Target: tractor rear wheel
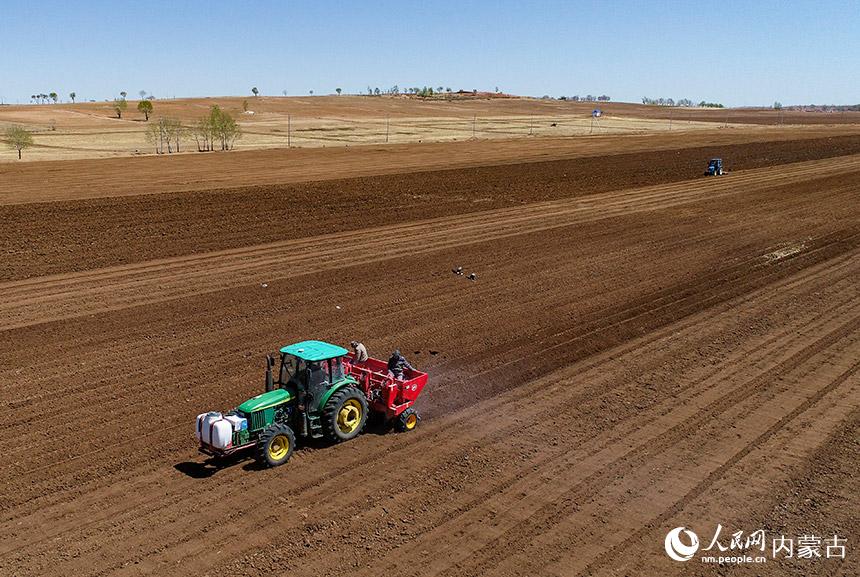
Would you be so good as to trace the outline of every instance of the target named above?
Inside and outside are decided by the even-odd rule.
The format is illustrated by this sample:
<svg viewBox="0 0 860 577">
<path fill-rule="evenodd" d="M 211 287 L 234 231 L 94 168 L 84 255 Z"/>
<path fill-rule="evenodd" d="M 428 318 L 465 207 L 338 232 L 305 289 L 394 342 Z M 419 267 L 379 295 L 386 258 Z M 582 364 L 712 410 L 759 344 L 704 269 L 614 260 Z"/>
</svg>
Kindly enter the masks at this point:
<svg viewBox="0 0 860 577">
<path fill-rule="evenodd" d="M 271 467 L 275 467 L 285 464 L 290 458 L 294 450 L 295 444 L 295 436 L 292 430 L 289 426 L 282 424 L 272 424 L 262 432 L 258 441 L 256 449 L 256 459 L 260 464 Z"/>
<path fill-rule="evenodd" d="M 323 410 L 322 417 L 323 430 L 327 439 L 333 442 L 339 442 L 349 440 L 359 435 L 365 427 L 368 416 L 368 405 L 364 394 L 357 388 L 348 386 L 337 391 L 330 397 Z"/>
<path fill-rule="evenodd" d="M 414 409 L 408 407 L 396 420 L 396 427 L 399 432 L 408 432 L 413 430 L 417 427 L 420 417 Z"/>
</svg>

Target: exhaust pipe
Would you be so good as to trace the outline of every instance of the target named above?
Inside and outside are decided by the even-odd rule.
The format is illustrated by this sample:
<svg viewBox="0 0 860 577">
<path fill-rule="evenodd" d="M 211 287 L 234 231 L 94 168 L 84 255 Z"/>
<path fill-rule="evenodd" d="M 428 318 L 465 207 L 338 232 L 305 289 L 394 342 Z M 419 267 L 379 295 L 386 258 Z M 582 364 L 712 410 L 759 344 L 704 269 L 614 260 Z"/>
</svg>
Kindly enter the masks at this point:
<svg viewBox="0 0 860 577">
<path fill-rule="evenodd" d="M 273 360 L 271 355 L 267 355 L 266 358 L 265 388 L 265 391 L 268 392 L 274 390 L 273 377 L 272 372 Z"/>
<path fill-rule="evenodd" d="M 286 363 L 282 360 L 279 373 L 279 377 L 278 381 L 279 385 L 283 386 L 287 384 L 287 370 Z"/>
</svg>

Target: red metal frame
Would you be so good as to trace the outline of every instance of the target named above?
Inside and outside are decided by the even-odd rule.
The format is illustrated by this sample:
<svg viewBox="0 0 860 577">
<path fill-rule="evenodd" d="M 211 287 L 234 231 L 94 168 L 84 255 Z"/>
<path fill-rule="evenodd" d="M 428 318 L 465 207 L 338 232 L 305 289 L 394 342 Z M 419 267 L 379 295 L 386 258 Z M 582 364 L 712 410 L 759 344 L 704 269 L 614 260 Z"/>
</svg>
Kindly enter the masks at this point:
<svg viewBox="0 0 860 577">
<path fill-rule="evenodd" d="M 367 398 L 371 410 L 385 414 L 387 419 L 393 419 L 412 406 L 428 381 L 428 374 L 412 369 L 406 369 L 403 380 L 393 378 L 388 375 L 387 362 L 379 359 L 369 358 L 366 362 L 358 364 L 352 364 L 353 354 L 349 353 L 345 358 L 347 373 L 355 378 Z"/>
</svg>

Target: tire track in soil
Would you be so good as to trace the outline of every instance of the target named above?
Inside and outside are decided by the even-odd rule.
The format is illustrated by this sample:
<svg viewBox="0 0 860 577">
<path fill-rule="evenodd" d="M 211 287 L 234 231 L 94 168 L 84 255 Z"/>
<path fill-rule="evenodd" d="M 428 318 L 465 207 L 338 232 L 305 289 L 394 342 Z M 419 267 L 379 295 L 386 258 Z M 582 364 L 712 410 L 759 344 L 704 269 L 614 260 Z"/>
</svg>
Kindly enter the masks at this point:
<svg viewBox="0 0 860 577">
<path fill-rule="evenodd" d="M 6 550 L 0 554 L 8 560 L 10 554 L 25 555 L 19 561 L 29 561 L 28 567 L 41 566 L 45 573 L 63 571 L 58 561 L 69 551 L 90 560 L 101 559 L 103 565 L 88 564 L 88 571 L 98 566 L 104 571 L 121 570 L 130 559 L 144 563 L 145 567 L 131 566 L 125 571 L 154 570 L 158 558 L 191 559 L 200 566 L 212 562 L 206 558 L 209 536 L 226 520 L 240 527 L 255 529 L 247 533 L 253 540 L 227 540 L 232 555 L 240 555 L 253 543 L 272 541 L 273 536 L 265 521 L 284 522 L 275 514 L 264 511 L 253 514 L 247 519 L 219 516 L 217 510 L 218 503 L 236 501 L 245 497 L 263 503 L 269 498 L 268 487 L 255 487 L 268 478 L 286 482 L 286 490 L 294 482 L 287 476 L 261 473 L 250 481 L 242 471 L 226 471 L 225 485 L 235 482 L 234 486 L 213 491 L 201 500 L 201 494 L 188 495 L 182 490 L 195 486 L 186 479 L 163 479 L 162 461 L 157 455 L 148 457 L 142 466 L 127 470 L 127 475 L 144 474 L 138 479 L 111 477 L 116 481 L 111 500 L 105 493 L 89 492 L 84 494 L 103 516 L 78 533 L 73 516 L 57 525 L 76 541 L 53 543 L 45 539 L 43 552 Z M 387 484 L 403 479 L 403 472 L 391 471 L 390 466 L 401 452 L 422 453 L 423 448 L 452 443 L 449 430 L 442 431 L 441 427 L 436 429 L 434 441 L 422 443 L 414 439 L 361 439 L 356 446 L 338 448 L 337 463 L 349 458 L 349 465 L 336 468 L 334 459 L 322 452 L 312 452 L 296 464 L 305 470 L 313 464 L 327 468 L 328 486 L 321 488 L 316 479 L 304 482 L 298 495 L 315 504 L 333 485 L 364 483 L 362 474 L 355 472 L 355 464 L 367 461 L 364 465 L 382 475 L 366 488 L 385 491 Z M 789 272 L 815 266 L 819 259 L 853 250 L 857 246 L 852 240 L 855 231 L 842 231 L 843 237 L 834 232 L 835 240 L 824 248 L 809 255 L 802 254 L 774 266 L 761 268 L 747 284 L 713 292 L 711 298 L 704 296 L 686 309 L 671 311 L 664 319 L 679 318 L 715 306 L 726 299 L 759 287 L 766 282 L 779 282 Z M 457 450 L 477 444 L 484 447 L 495 445 L 522 428 L 518 423 L 500 422 L 490 435 L 455 442 Z M 526 416 L 542 422 L 552 413 L 547 407 L 549 396 L 529 396 L 530 391 L 520 388 L 513 392 L 522 394 L 522 401 L 532 400 L 536 406 Z M 457 465 L 457 457 L 449 452 L 439 456 L 438 464 L 426 461 L 427 471 L 439 471 L 450 480 L 459 478 L 455 473 L 444 472 Z M 147 543 L 144 536 L 128 538 L 135 529 L 154 522 L 164 529 L 156 543 Z M 366 508 L 366 494 L 354 491 L 348 497 L 348 510 L 361 514 Z M 2 523 L 10 532 L 9 546 L 13 546 L 21 531 L 19 516 Z M 481 404 L 484 409 L 501 410 L 510 397 L 498 400 L 492 399 Z M 549 342 L 562 340 L 567 333 L 552 331 L 541 337 Z M 849 254 L 830 262 L 850 267 L 856 255 Z M 616 337 L 623 343 L 629 343 L 636 332 L 632 327 Z M 433 494 L 436 511 L 445 502 L 445 494 Z M 212 506 L 214 511 L 202 513 L 194 511 L 201 506 Z M 661 333 L 669 329 L 659 324 L 650 328 Z M 371 460 L 361 453 L 368 448 L 374 449 Z M 161 443 L 170 436 L 163 433 L 160 438 L 147 440 Z M 171 542 L 166 541 L 165 537 L 179 537 Z M 293 520 L 297 529 L 303 522 Z M 194 521 L 201 521 L 202 528 L 196 526 Z M 583 400 L 583 396 L 574 396 L 577 401 Z M 826 273 L 834 276 L 835 268 Z M 733 279 L 722 284 L 733 285 Z M 132 486 L 136 491 L 125 492 Z M 462 430 L 470 430 L 464 423 Z M 84 505 L 79 499 L 75 505 Z M 129 395 L 130 402 L 136 393 Z M 125 543 L 131 546 L 126 552 Z"/>
<path fill-rule="evenodd" d="M 129 394 L 131 394 L 130 392 Z"/>
<path fill-rule="evenodd" d="M 625 549 L 651 531 L 652 527 L 665 525 L 667 521 L 680 512 L 693 501 L 702 496 L 733 467 L 749 454 L 765 443 L 790 423 L 806 412 L 860 371 L 860 360 L 841 373 L 826 386 L 785 415 L 737 452 L 677 501 L 668 509 L 620 543 L 614 546 L 585 567 L 581 574 L 590 575 L 600 569 L 606 570 L 609 563 Z M 549 558 L 549 564 L 558 560 L 554 558 Z"/>
<path fill-rule="evenodd" d="M 577 332 L 577 341 L 616 325 L 620 322 L 628 322 L 639 317 L 644 314 L 652 313 L 661 308 L 668 308 L 684 301 L 687 297 L 674 299 L 668 302 L 662 302 L 674 294 L 674 290 L 662 296 L 653 295 L 649 298 L 644 298 L 642 308 L 629 307 L 618 312 L 600 311 L 591 316 L 596 320 L 603 320 L 602 325 L 583 318 L 578 324 L 577 329 L 571 329 L 565 332 Z M 721 284 L 729 284 L 735 282 L 756 269 L 768 265 L 759 257 L 753 257 L 746 262 L 741 263 L 726 271 L 721 271 L 712 276 L 706 276 L 699 281 L 702 286 L 708 286 L 712 281 Z M 77 389 L 64 387 L 64 396 L 70 403 L 74 400 L 76 393 L 82 391 L 91 395 L 101 389 L 113 386 L 110 381 L 105 380 L 103 384 L 90 383 L 86 387 L 82 386 Z M 47 421 L 47 427 L 54 423 L 54 427 L 63 427 L 54 417 L 66 412 L 61 407 L 54 413 L 41 411 L 38 417 L 40 421 Z M 103 409 L 93 407 L 92 414 L 86 410 L 80 411 L 76 414 L 82 423 L 92 422 Z M 17 437 L 26 433 L 26 429 L 36 423 L 29 417 L 20 422 L 24 428 L 20 431 L 16 431 L 14 421 L 9 423 L 12 433 Z M 139 390 L 126 388 L 123 396 L 133 399 L 139 395 Z M 12 450 L 25 453 L 34 446 L 21 443 Z M 564 334 L 558 332 L 537 342 L 544 342 L 550 338 L 556 340 Z M 823 250 L 821 246 L 817 246 L 805 254 L 806 259 L 817 251 Z M 51 430 L 40 427 L 46 437 L 51 435 Z M 0 471 L 13 467 L 13 463 L 0 467 Z M 84 397 L 79 404 L 83 406 L 90 404 Z M 699 293 L 695 288 L 686 292 L 693 293 Z M 519 358 L 509 362 L 509 364 L 523 359 Z M 52 459 L 53 463 L 51 467 L 56 466 L 57 462 Z M 503 365 L 494 370 L 499 370 L 507 365 Z M 191 378 L 193 373 L 189 372 L 187 376 Z M 28 474 L 34 471 L 27 471 L 23 474 Z M 571 341 L 564 341 L 565 346 Z M 654 306 L 662 303 L 662 307 Z M 551 349 L 558 348 L 555 344 Z M 428 309 L 434 306 L 428 304 Z M 128 376 L 135 375 L 133 371 Z M 469 360 L 463 359 L 467 364 Z M 482 376 L 478 374 L 471 377 Z M 486 350 L 491 353 L 491 348 Z M 129 428 L 135 426 L 130 424 Z"/>
<path fill-rule="evenodd" d="M 503 563 L 508 557 L 524 550 L 543 535 L 553 532 L 559 524 L 577 512 L 582 503 L 588 503 L 613 480 L 624 476 L 626 472 L 644 468 L 647 460 L 671 449 L 701 429 L 701 423 L 714 420 L 722 413 L 733 409 L 758 394 L 776 376 L 793 370 L 834 343 L 857 331 L 860 326 L 860 316 L 855 315 L 847 322 L 786 359 L 751 381 L 744 381 L 701 409 L 657 436 L 643 440 L 637 437 L 637 446 L 611 463 L 601 463 L 594 473 L 579 482 L 566 492 L 554 491 L 552 499 L 544 506 L 495 539 L 446 570 L 438 575 L 480 575 L 489 573 Z M 551 543 L 533 552 L 536 559 L 552 561 L 555 544 Z M 562 481 L 567 465 L 543 472 L 547 477 L 555 480 L 558 485 L 566 486 Z M 844 379 L 827 386 L 802 406 L 804 410 L 843 381 Z M 784 424 L 803 410 L 798 409 L 779 422 Z M 731 466 L 737 460 L 730 460 L 725 467 Z M 742 451 L 738 454 L 742 456 L 747 453 Z M 706 486 L 703 480 L 702 489 Z"/>
<path fill-rule="evenodd" d="M 817 350 L 823 348 L 826 343 L 831 341 L 839 335 L 844 334 L 848 330 L 855 329 L 859 319 L 856 317 L 847 325 L 845 325 L 840 329 L 826 337 L 818 341 L 817 346 L 813 345 L 812 349 Z M 776 370 L 786 370 L 793 364 L 797 364 L 795 360 L 788 359 L 776 367 Z M 455 532 L 455 528 L 450 528 L 443 535 L 457 535 L 451 538 L 461 539 L 465 538 L 459 530 Z M 782 338 L 795 336 L 797 331 L 788 329 L 776 337 L 775 336 L 776 341 L 781 336 Z M 826 319 L 824 324 L 826 324 L 826 320 L 837 318 L 844 313 L 841 311 L 831 311 L 829 319 Z M 802 355 L 803 357 L 807 358 L 815 354 L 810 350 L 810 346 L 802 349 L 804 351 Z M 551 471 L 545 473 L 546 478 L 558 480 L 558 476 Z M 456 566 L 456 572 L 459 574 L 468 574 L 463 572 L 463 566 L 461 563 Z M 493 549 L 500 551 L 518 551 L 522 549 L 515 548 L 509 549 L 503 548 L 501 549 Z M 479 572 L 488 570 L 486 564 L 482 564 L 480 567 Z M 802 330 L 803 333 L 814 332 L 815 329 L 808 328 Z M 794 342 L 802 342 L 803 338 L 798 335 L 794 340 Z M 485 498 L 478 498 L 475 504 L 484 502 Z M 404 557 L 404 552 L 398 552 L 397 557 Z M 523 531 L 521 535 L 530 535 L 530 531 Z M 378 567 L 373 570 L 377 571 L 386 572 L 377 566 Z M 533 468 L 536 470 L 540 469 L 540 463 Z M 416 566 L 427 567 L 420 563 L 416 563 Z M 421 548 L 421 544 L 417 544 L 415 548 Z M 852 301 L 849 299 L 846 303 L 850 305 Z M 414 559 L 410 559 L 409 563 L 413 563 Z M 385 569 L 388 570 L 392 570 L 392 566 Z M 713 404 L 708 406 L 713 409 Z M 539 554 L 536 558 L 542 558 Z M 402 566 L 398 569 L 404 569 Z M 767 377 L 759 377 L 761 379 Z M 562 454 L 566 453 L 562 450 Z M 722 397 L 724 400 L 726 397 Z M 531 473 L 529 472 L 526 476 Z M 434 543 L 436 542 L 434 538 Z"/>
<path fill-rule="evenodd" d="M 587 325 L 584 334 L 578 334 L 571 340 L 565 341 L 561 344 L 555 344 L 552 348 L 557 348 L 563 345 L 567 346 L 573 341 L 577 341 L 582 340 L 599 333 L 602 330 L 611 329 L 620 325 L 633 321 L 644 313 L 635 309 L 623 315 L 621 319 L 616 320 L 613 315 L 600 313 L 595 316 L 608 318 L 608 322 L 602 327 L 595 328 Z M 703 284 L 706 286 L 712 282 L 716 282 L 718 286 L 730 286 L 729 290 L 721 292 L 711 298 L 718 301 L 734 295 L 738 290 L 742 290 L 745 284 L 737 284 L 739 277 L 733 274 L 729 276 L 724 276 L 718 280 L 708 279 L 708 283 Z M 654 308 L 655 310 L 669 307 L 691 299 L 688 295 L 683 298 L 670 302 Z M 802 257 L 806 259 L 813 257 L 816 251 L 827 247 L 817 247 L 816 249 L 812 249 Z M 695 311 L 699 309 L 703 306 L 693 298 L 690 308 Z M 41 467 L 43 468 L 24 472 L 22 476 L 28 476 L 36 472 L 48 468 L 48 466 Z M 120 441 L 112 445 L 123 449 L 128 441 Z M 90 419 L 85 411 L 81 416 L 81 421 L 86 424 Z M 697 295 L 701 294 L 700 289 L 689 291 L 693 295 Z M 164 429 L 160 429 L 163 433 L 181 425 L 177 425 Z M 176 418 L 165 418 L 165 422 L 175 422 Z M 134 441 L 135 443 L 139 443 L 147 439 L 145 437 Z M 58 463 L 54 462 L 49 468 L 56 469 Z M 101 447 L 101 453 L 105 449 L 111 447 Z M 81 434 L 85 434 L 85 430 L 80 430 Z M 483 376 L 479 373 L 473 377 Z M 752 261 L 760 260 L 755 257 Z M 655 298 L 654 303 L 660 300 Z M 130 424 L 130 429 L 134 426 Z M 654 311 L 645 311 L 647 313 Z"/>
<path fill-rule="evenodd" d="M 357 232 L 343 233 L 199 256 L 182 257 L 106 270 L 0 283 L 0 313 L 6 320 L 0 330 L 17 328 L 38 322 L 53 321 L 194 295 L 201 295 L 225 288 L 301 276 L 284 272 L 272 274 L 274 265 L 306 274 L 342 267 L 357 260 L 368 263 L 516 236 L 636 212 L 649 211 L 728 194 L 748 193 L 782 184 L 860 171 L 860 155 L 735 173 L 731 179 L 687 182 L 590 196 L 586 198 L 549 202 L 458 217 L 451 217 Z M 350 246 L 350 252 L 345 254 L 343 246 Z M 324 265 L 318 264 L 325 259 L 331 260 Z"/>
</svg>

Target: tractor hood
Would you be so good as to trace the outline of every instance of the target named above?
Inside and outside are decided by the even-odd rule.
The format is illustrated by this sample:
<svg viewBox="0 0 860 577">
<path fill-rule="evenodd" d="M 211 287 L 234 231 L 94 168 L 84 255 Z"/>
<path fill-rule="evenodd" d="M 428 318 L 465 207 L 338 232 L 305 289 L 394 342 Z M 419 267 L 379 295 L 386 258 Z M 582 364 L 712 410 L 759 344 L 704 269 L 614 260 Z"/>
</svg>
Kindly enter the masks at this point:
<svg viewBox="0 0 860 577">
<path fill-rule="evenodd" d="M 293 396 L 287 390 L 281 389 L 276 389 L 256 396 L 246 401 L 237 407 L 238 411 L 242 412 L 243 414 L 248 415 L 257 411 L 281 404 L 290 400 Z"/>
</svg>

